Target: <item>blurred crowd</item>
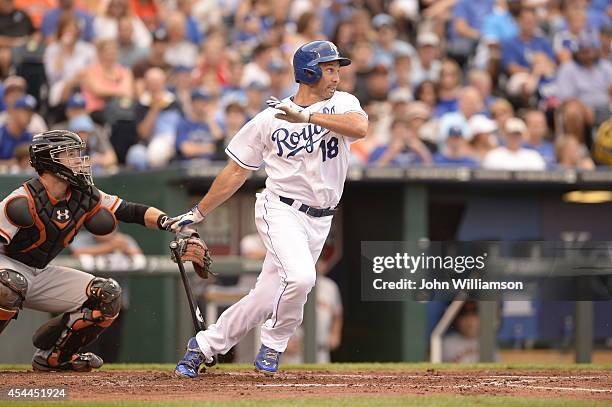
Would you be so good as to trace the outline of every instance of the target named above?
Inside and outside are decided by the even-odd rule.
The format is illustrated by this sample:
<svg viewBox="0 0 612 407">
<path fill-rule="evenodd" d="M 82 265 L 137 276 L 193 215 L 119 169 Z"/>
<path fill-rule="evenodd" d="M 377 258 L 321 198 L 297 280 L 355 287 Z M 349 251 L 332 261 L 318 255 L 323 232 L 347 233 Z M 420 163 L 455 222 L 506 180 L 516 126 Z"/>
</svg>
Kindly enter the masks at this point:
<svg viewBox="0 0 612 407">
<path fill-rule="evenodd" d="M 571 168 L 590 170 L 600 165 L 612 165 L 612 123 L 610 119 L 612 92 L 612 3 L 608 0 L 104 0 L 0 0 L 0 167 L 9 172 L 29 171 L 27 144 L 32 135 L 50 128 L 64 128 L 79 133 L 87 142 L 94 172 L 113 172 L 126 167 L 138 170 L 163 167 L 195 159 L 206 161 L 225 160 L 223 149 L 237 130 L 264 107 L 268 96 L 288 97 L 297 89 L 290 61 L 298 46 L 315 39 L 331 39 L 354 63 L 342 69 L 339 89 L 356 94 L 370 118 L 369 137 L 353 144 L 352 162 L 364 166 L 462 166 L 509 170 Z"/>
</svg>

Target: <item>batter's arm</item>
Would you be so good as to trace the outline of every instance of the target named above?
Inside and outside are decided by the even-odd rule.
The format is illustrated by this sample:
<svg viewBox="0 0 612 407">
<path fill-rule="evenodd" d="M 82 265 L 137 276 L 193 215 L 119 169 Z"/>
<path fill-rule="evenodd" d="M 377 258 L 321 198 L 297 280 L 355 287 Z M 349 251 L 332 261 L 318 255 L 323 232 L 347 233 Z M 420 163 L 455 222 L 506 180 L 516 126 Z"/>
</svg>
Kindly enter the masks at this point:
<svg viewBox="0 0 612 407">
<path fill-rule="evenodd" d="M 332 114 L 318 113 L 318 112 L 310 115 L 310 123 L 318 125 L 338 134 L 348 137 L 360 139 L 364 138 L 366 136 L 368 128 L 368 118 L 362 114 L 355 112 L 350 112 L 339 114 Z"/>
<path fill-rule="evenodd" d="M 215 179 L 211 187 L 204 197 L 188 212 L 173 218 L 169 218 L 161 225 L 165 228 L 175 232 L 180 231 L 183 227 L 201 222 L 209 213 L 228 199 L 241 187 L 253 171 L 244 168 L 237 164 L 234 160 L 230 159 L 228 163 Z"/>
</svg>

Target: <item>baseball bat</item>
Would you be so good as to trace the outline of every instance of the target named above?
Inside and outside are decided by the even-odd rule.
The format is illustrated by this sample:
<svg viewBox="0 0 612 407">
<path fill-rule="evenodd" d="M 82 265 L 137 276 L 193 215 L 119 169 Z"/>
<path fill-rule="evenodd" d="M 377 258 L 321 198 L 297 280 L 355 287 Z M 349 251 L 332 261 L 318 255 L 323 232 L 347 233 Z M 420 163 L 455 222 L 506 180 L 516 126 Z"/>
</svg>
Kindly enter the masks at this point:
<svg viewBox="0 0 612 407">
<path fill-rule="evenodd" d="M 196 333 L 206 329 L 205 323 L 199 308 L 194 299 L 190 283 L 187 276 L 179 251 L 179 242 L 173 240 L 170 244 L 170 248 L 176 260 L 184 287 L 187 297 L 194 327 Z"/>
</svg>

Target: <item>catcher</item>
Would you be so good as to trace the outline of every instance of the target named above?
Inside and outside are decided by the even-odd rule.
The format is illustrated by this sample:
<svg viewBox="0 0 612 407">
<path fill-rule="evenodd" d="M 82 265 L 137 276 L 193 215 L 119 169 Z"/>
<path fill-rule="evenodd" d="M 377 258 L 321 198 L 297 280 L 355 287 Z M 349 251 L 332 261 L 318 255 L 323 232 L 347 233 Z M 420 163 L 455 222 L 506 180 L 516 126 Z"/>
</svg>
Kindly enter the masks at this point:
<svg viewBox="0 0 612 407">
<path fill-rule="evenodd" d="M 30 163 L 39 174 L 15 190 L 0 203 L 0 333 L 16 317 L 22 307 L 59 314 L 42 325 L 32 337 L 36 349 L 32 361 L 33 369 L 44 371 L 89 371 L 102 365 L 102 359 L 93 353 L 79 353 L 79 349 L 94 341 L 104 329 L 111 325 L 121 309 L 121 287 L 112 278 L 101 278 L 73 269 L 49 264 L 72 240 L 82 226 L 97 236 L 112 233 L 118 221 L 141 224 L 151 229 L 163 229 L 162 224 L 167 217 L 162 211 L 153 207 L 129 202 L 103 192 L 94 186 L 88 157 L 83 155 L 85 145 L 77 134 L 63 130 L 53 130 L 34 136 L 30 149 Z M 185 246 L 185 260 L 195 261 L 204 266 L 205 247 L 197 238 L 190 238 Z"/>
</svg>

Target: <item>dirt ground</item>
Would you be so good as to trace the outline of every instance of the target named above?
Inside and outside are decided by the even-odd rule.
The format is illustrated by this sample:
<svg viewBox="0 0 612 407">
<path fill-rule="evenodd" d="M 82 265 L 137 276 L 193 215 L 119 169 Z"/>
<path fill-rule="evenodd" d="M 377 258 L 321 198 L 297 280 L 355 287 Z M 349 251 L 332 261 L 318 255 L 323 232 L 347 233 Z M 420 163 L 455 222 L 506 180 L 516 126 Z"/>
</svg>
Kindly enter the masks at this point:
<svg viewBox="0 0 612 407">
<path fill-rule="evenodd" d="M 256 372 L 219 370 L 208 372 L 193 380 L 177 378 L 169 371 L 100 371 L 88 373 L 42 373 L 29 371 L 25 372 L 0 372 L 0 388 L 49 387 L 68 386 L 70 400 L 124 400 L 129 399 L 152 400 L 175 399 L 196 399 L 217 400 L 307 397 L 377 396 L 422 395 L 438 394 L 514 396 L 573 399 L 612 400 L 612 371 L 564 370 L 431 370 L 365 371 L 288 370 L 271 377 L 266 377 Z"/>
</svg>

